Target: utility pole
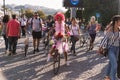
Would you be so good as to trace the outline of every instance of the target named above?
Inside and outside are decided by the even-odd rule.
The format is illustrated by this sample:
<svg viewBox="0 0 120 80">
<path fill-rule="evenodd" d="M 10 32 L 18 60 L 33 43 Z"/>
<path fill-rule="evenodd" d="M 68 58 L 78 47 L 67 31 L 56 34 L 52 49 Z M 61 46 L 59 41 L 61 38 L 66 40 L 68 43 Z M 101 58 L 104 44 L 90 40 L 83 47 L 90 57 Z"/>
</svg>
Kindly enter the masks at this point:
<svg viewBox="0 0 120 80">
<path fill-rule="evenodd" d="M 3 6 L 4 16 L 5 14 L 5 0 L 3 0 Z"/>
<path fill-rule="evenodd" d="M 77 8 L 73 7 L 71 9 L 71 14 L 70 18 L 75 17 L 76 19 L 76 9 Z"/>
</svg>

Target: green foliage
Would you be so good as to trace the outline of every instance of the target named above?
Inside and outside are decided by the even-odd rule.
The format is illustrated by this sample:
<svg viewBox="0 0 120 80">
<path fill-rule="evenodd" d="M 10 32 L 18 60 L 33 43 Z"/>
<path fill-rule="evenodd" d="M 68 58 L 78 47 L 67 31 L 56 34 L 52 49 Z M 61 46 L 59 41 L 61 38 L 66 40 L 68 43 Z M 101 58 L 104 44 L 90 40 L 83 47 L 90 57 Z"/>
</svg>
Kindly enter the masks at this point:
<svg viewBox="0 0 120 80">
<path fill-rule="evenodd" d="M 37 11 L 37 12 L 40 18 L 45 19 L 46 17 L 44 12 L 40 10 Z"/>
<path fill-rule="evenodd" d="M 76 13 L 76 18 L 81 19 L 82 19 L 82 11 L 81 10 L 77 10 Z"/>
<path fill-rule="evenodd" d="M 70 9 L 68 9 L 65 14 L 65 15 L 66 18 L 70 18 L 70 11 L 71 13 Z"/>
<path fill-rule="evenodd" d="M 34 13 L 33 10 L 29 9 L 25 10 L 25 16 L 28 18 L 32 17 Z"/>
<path fill-rule="evenodd" d="M 108 24 L 110 21 L 112 16 L 118 13 L 118 2 L 117 1 L 119 0 L 84 0 L 84 3 L 85 13 L 84 13 L 86 20 L 90 20 L 88 19 L 92 16 L 96 16 L 96 13 L 100 13 L 99 22 L 103 24 L 103 26 L 107 26 L 105 25 Z"/>
<path fill-rule="evenodd" d="M 33 17 L 34 13 L 35 12 L 31 9 L 27 9 L 26 11 L 25 9 L 25 16 L 28 18 Z M 44 12 L 39 10 L 37 11 L 39 16 L 43 19 L 47 18 L 46 17 Z"/>
</svg>

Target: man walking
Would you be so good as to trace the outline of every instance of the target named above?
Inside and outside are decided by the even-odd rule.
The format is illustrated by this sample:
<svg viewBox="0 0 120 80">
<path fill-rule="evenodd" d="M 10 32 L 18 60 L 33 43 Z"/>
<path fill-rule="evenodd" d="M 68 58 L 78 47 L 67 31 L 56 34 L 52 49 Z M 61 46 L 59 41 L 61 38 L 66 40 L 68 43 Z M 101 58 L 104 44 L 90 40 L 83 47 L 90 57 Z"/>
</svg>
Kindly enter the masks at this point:
<svg viewBox="0 0 120 80">
<path fill-rule="evenodd" d="M 16 15 L 12 15 L 12 18 L 14 18 L 10 20 L 7 25 L 6 33 L 8 38 L 9 46 L 9 55 L 14 54 L 16 54 L 16 48 L 18 39 L 20 36 L 20 24 L 18 20 L 16 19 Z"/>
<path fill-rule="evenodd" d="M 33 45 L 34 49 L 33 53 L 35 53 L 35 51 L 39 52 L 39 45 L 40 39 L 42 36 L 42 32 L 41 34 L 42 30 L 42 22 L 41 18 L 38 17 L 38 13 L 36 11 L 34 14 L 34 17 L 30 19 L 31 20 L 27 23 L 30 23 L 32 27 L 32 31 L 33 41 Z"/>
</svg>

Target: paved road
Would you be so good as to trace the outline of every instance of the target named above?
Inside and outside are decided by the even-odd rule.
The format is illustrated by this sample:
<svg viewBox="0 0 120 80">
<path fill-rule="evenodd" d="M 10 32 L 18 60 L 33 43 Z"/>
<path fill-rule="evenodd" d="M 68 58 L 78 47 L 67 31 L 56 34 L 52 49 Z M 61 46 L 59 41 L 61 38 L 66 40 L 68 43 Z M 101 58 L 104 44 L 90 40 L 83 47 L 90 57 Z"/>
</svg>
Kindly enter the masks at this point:
<svg viewBox="0 0 120 80">
<path fill-rule="evenodd" d="M 3 37 L 1 35 L 0 37 L 0 45 L 1 45 L 3 41 Z"/>
<path fill-rule="evenodd" d="M 52 62 L 47 63 L 46 60 L 46 56 L 44 52 L 43 45 L 41 42 L 40 47 L 40 52 L 39 52 L 35 54 L 32 53 L 33 48 L 32 45 L 32 38 L 30 38 L 30 43 L 29 52 L 26 58 L 24 55 L 23 49 L 24 43 L 23 45 L 24 38 L 19 39 L 18 43 L 17 52 L 19 54 L 12 56 L 8 56 L 5 54 L 4 53 L 4 45 L 0 46 L 0 80 L 102 80 L 104 76 L 106 68 L 107 62 L 108 62 L 107 58 L 104 57 L 96 53 L 97 47 L 102 37 L 97 37 L 95 42 L 95 46 L 94 50 L 90 51 L 86 53 L 84 48 L 80 48 L 79 43 L 78 43 L 76 48 L 77 54 L 77 56 L 74 56 L 70 53 L 69 52 L 68 59 L 69 57 L 70 66 L 66 66 L 64 62 L 64 58 L 61 58 L 61 65 L 59 73 L 56 75 L 53 74 L 53 69 Z"/>
</svg>

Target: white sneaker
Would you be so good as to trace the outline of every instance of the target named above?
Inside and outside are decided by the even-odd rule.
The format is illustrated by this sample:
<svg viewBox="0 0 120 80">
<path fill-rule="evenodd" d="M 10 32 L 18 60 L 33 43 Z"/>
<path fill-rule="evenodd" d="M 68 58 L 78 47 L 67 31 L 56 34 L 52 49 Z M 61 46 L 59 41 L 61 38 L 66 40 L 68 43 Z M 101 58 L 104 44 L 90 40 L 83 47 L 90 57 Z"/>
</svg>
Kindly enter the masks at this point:
<svg viewBox="0 0 120 80">
<path fill-rule="evenodd" d="M 51 55 L 49 53 L 47 57 L 47 62 L 49 62 L 51 57 Z"/>
</svg>

